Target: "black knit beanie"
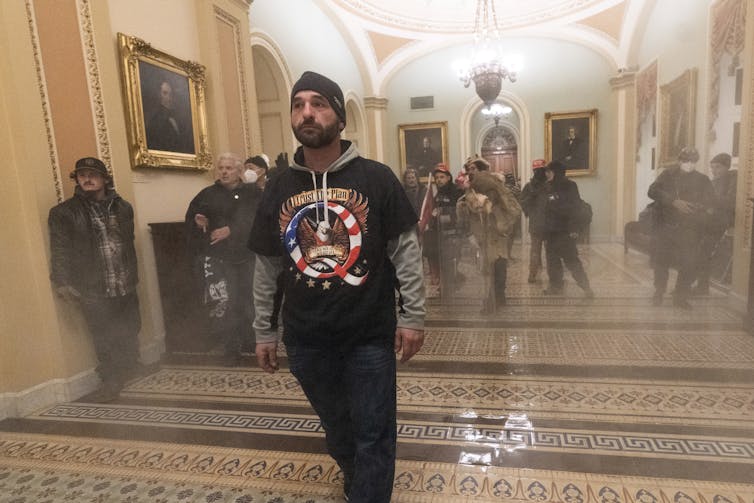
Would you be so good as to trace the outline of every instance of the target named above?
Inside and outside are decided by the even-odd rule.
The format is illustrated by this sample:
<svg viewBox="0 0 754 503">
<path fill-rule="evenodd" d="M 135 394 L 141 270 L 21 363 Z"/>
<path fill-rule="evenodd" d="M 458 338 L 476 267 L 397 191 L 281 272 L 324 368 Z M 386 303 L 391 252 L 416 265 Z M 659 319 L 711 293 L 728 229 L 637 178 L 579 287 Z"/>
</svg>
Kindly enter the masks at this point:
<svg viewBox="0 0 754 503">
<path fill-rule="evenodd" d="M 269 168 L 268 164 L 262 156 L 257 155 L 257 156 L 250 157 L 250 158 L 245 161 L 245 164 L 251 163 L 267 171 Z"/>
<path fill-rule="evenodd" d="M 305 90 L 309 90 L 314 91 L 326 98 L 340 120 L 345 126 L 346 122 L 346 115 L 343 92 L 337 83 L 322 75 L 311 71 L 306 71 L 294 85 L 291 92 L 291 110 L 294 96 L 300 91 Z"/>
<path fill-rule="evenodd" d="M 712 158 L 710 162 L 711 164 L 714 163 L 720 164 L 730 169 L 731 163 L 731 156 L 726 153 L 719 153 Z"/>
</svg>

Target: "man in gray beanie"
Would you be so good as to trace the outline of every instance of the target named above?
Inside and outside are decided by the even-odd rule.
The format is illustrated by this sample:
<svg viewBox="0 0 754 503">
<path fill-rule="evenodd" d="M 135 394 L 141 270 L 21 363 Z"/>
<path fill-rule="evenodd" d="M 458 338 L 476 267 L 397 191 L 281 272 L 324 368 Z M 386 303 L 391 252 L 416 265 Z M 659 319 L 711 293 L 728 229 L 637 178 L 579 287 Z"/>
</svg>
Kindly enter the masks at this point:
<svg viewBox="0 0 754 503">
<path fill-rule="evenodd" d="M 342 470 L 345 496 L 352 502 L 390 502 L 393 484 L 397 437 L 396 408 L 396 353 L 401 353 L 401 363 L 410 359 L 423 345 L 424 301 L 421 254 L 416 233 L 416 215 L 400 183 L 389 167 L 360 156 L 353 143 L 339 139 L 346 122 L 342 90 L 332 79 L 307 71 L 293 87 L 291 98 L 291 126 L 301 146 L 295 153 L 292 164 L 267 182 L 248 245 L 258 256 L 254 285 L 256 353 L 261 369 L 271 373 L 278 369 L 277 351 L 279 336 L 272 323 L 273 303 L 277 275 L 281 271 L 284 299 L 282 310 L 283 336 L 290 368 L 319 417 L 326 434 L 327 448 Z M 396 284 L 404 300 L 400 314 L 396 316 Z"/>
</svg>

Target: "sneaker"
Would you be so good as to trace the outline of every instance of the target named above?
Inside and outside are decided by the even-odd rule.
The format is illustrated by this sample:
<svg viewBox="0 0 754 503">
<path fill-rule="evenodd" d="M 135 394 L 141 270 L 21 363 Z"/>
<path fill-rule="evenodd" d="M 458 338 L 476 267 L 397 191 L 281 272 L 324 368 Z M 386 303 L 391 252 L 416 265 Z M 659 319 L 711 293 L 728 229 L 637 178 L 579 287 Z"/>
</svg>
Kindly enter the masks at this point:
<svg viewBox="0 0 754 503">
<path fill-rule="evenodd" d="M 551 286 L 546 289 L 543 290 L 543 294 L 548 296 L 561 295 L 563 294 L 563 288 L 556 288 Z"/>
</svg>

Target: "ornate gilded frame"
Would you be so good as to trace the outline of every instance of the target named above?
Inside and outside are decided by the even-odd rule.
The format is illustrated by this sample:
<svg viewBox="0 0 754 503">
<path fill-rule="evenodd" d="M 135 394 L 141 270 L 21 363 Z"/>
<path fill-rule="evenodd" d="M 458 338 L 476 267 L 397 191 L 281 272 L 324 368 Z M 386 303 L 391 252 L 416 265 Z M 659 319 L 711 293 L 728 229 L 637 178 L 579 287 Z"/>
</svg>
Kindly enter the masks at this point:
<svg viewBox="0 0 754 503">
<path fill-rule="evenodd" d="M 209 148 L 205 94 L 205 67 L 195 62 L 185 61 L 158 50 L 139 38 L 118 33 L 118 44 L 120 53 L 124 104 L 126 111 L 130 157 L 133 168 L 170 168 L 200 170 L 209 170 L 212 165 L 212 157 Z M 164 86 L 170 87 L 170 108 L 162 107 L 160 96 Z M 173 131 L 165 132 L 171 126 Z M 175 110 L 176 118 L 171 117 Z M 162 128 L 157 124 L 162 121 Z"/>
<path fill-rule="evenodd" d="M 440 156 L 440 162 L 448 164 L 448 158 L 447 121 L 442 122 L 430 122 L 398 125 L 400 154 L 400 176 L 402 179 L 403 174 L 408 166 L 417 155 L 422 148 L 423 137 L 429 137 L 433 146 L 437 149 Z M 426 182 L 426 175 L 420 174 L 420 179 Z M 434 166 L 429 167 L 430 174 Z"/>
<path fill-rule="evenodd" d="M 559 160 L 567 166 L 566 174 L 570 176 L 593 175 L 597 170 L 597 109 L 569 112 L 545 113 L 545 159 L 549 162 L 554 159 Z M 569 156 L 567 142 L 570 127 L 574 127 L 578 144 L 578 156 Z"/>
<path fill-rule="evenodd" d="M 663 168 L 677 163 L 677 156 L 682 148 L 694 146 L 695 140 L 697 69 L 693 68 L 683 72 L 680 76 L 669 83 L 660 87 L 660 96 L 659 167 Z"/>
</svg>

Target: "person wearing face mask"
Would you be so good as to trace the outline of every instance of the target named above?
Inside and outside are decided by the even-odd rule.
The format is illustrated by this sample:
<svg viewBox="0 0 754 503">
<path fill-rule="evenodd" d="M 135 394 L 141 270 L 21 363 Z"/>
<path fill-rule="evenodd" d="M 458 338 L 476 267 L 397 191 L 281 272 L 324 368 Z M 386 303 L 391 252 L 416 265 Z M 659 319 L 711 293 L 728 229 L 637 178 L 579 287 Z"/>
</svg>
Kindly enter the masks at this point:
<svg viewBox="0 0 754 503">
<path fill-rule="evenodd" d="M 219 156 L 216 165 L 216 182 L 199 192 L 190 203 L 185 220 L 189 238 L 189 248 L 193 255 L 204 286 L 203 300 L 208 312 L 210 333 L 224 344 L 225 356 L 224 363 L 229 366 L 240 364 L 242 346 L 252 347 L 253 335 L 250 329 L 254 316 L 253 306 L 251 301 L 255 258 L 247 246 L 256 211 L 262 192 L 256 185 L 256 173 L 245 171 L 240 159 L 232 153 L 226 153 Z"/>
<path fill-rule="evenodd" d="M 530 181 L 526 183 L 521 193 L 520 203 L 524 213 L 529 219 L 529 230 L 531 241 L 528 282 L 537 283 L 542 266 L 542 253 L 545 231 L 545 209 L 547 201 L 546 184 L 547 180 L 545 172 L 546 164 L 545 159 L 535 159 L 532 163 L 532 176 Z"/>
<path fill-rule="evenodd" d="M 244 164 L 245 169 L 244 174 L 244 183 L 255 183 L 260 190 L 264 190 L 267 179 L 269 167 L 269 163 L 266 157 L 262 154 L 248 158 Z"/>
<path fill-rule="evenodd" d="M 688 299 L 690 295 L 690 287 L 703 254 L 702 244 L 704 235 L 714 204 L 714 191 L 710 179 L 705 175 L 696 171 L 699 154 L 693 147 L 686 147 L 681 150 L 678 156 L 678 165 L 670 167 L 663 171 L 649 188 L 648 196 L 657 203 L 658 213 L 653 241 L 654 293 L 652 300 L 654 305 L 661 305 L 667 286 L 670 266 L 677 267 L 678 273 L 673 299 L 674 305 L 685 309 L 691 309 Z"/>
</svg>

